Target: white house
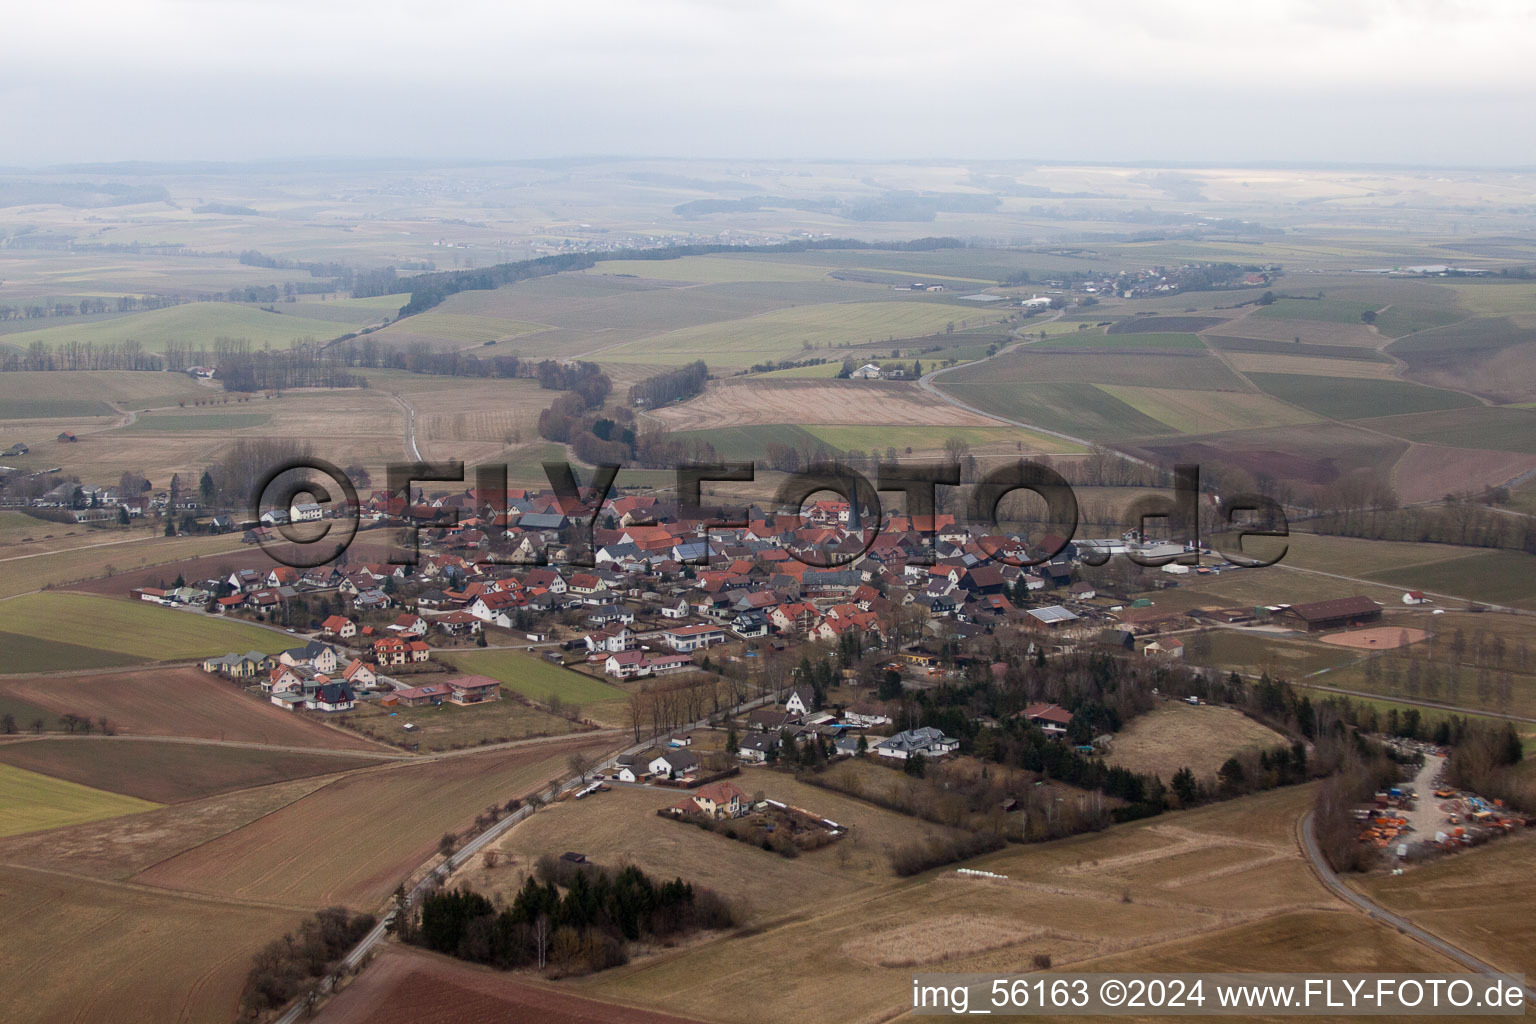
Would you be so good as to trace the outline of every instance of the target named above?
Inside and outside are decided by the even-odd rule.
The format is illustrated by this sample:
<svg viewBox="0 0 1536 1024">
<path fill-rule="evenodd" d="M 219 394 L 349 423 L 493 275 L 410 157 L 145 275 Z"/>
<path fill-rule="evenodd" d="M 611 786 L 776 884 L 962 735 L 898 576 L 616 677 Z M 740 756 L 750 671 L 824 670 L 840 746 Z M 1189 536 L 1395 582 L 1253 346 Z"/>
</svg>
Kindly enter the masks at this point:
<svg viewBox="0 0 1536 1024">
<path fill-rule="evenodd" d="M 881 756 L 904 760 L 919 754 L 928 758 L 943 756 L 958 750 L 959 740 L 945 736 L 939 729 L 927 726 L 902 732 L 882 741 L 875 746 L 875 752 Z"/>
<path fill-rule="evenodd" d="M 688 626 L 670 628 L 662 631 L 661 636 L 663 641 L 674 650 L 680 653 L 688 653 L 718 643 L 725 642 L 725 630 L 720 626 L 705 624 L 697 624 Z"/>
<path fill-rule="evenodd" d="M 791 691 L 785 702 L 785 708 L 789 713 L 803 717 L 811 712 L 814 706 L 814 692 L 808 688 L 801 687 Z"/>
<path fill-rule="evenodd" d="M 323 506 L 309 501 L 308 503 L 296 503 L 290 507 L 289 515 L 291 522 L 313 522 L 322 519 L 324 511 Z"/>
<path fill-rule="evenodd" d="M 700 762 L 697 757 L 687 750 L 672 749 L 659 754 L 649 762 L 648 769 L 650 774 L 659 776 L 682 775 L 697 768 Z"/>
<path fill-rule="evenodd" d="M 648 674 L 650 670 L 644 652 L 639 650 L 629 650 L 611 653 L 604 662 L 604 670 L 606 674 L 620 679 L 636 678 Z"/>
<path fill-rule="evenodd" d="M 850 374 L 850 378 L 855 379 L 880 379 L 882 375 L 882 370 L 878 365 L 871 363 L 867 363 L 854 370 Z"/>
</svg>

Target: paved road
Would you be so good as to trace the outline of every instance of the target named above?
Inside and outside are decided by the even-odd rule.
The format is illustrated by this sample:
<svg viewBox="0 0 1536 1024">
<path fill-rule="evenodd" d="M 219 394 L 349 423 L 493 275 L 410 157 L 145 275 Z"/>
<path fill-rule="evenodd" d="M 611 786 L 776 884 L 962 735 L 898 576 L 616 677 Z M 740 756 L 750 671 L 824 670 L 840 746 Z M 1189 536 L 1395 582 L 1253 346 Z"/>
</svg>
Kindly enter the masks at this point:
<svg viewBox="0 0 1536 1024">
<path fill-rule="evenodd" d="M 1337 896 L 1364 912 L 1372 919 L 1394 927 L 1473 971 L 1487 975 L 1500 975 L 1513 972 L 1504 972 L 1458 947 L 1423 929 L 1409 920 L 1386 909 L 1345 884 L 1336 874 L 1323 856 L 1317 844 L 1313 822 L 1313 812 L 1308 811 L 1299 822 L 1299 837 L 1303 851 L 1321 882 Z M 1536 988 L 1526 986 L 1527 1002 L 1536 1003 Z"/>
</svg>

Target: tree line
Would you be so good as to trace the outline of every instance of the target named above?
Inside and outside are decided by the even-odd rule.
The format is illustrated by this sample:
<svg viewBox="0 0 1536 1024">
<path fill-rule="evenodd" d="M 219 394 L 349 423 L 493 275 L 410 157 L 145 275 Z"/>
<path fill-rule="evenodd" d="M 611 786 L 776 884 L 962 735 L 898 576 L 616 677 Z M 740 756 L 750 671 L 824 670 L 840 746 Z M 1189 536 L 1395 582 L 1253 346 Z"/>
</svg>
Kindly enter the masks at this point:
<svg viewBox="0 0 1536 1024">
<path fill-rule="evenodd" d="M 627 962 L 629 944 L 643 940 L 669 938 L 702 929 L 726 928 L 734 924 L 734 913 L 714 892 L 677 879 L 659 884 L 633 865 L 614 870 L 591 864 L 574 864 L 545 856 L 506 909 L 499 910 L 488 898 L 467 888 L 434 891 L 396 918 L 397 933 L 405 941 L 462 959 L 503 969 L 529 967 L 566 974 L 598 971 Z"/>
</svg>

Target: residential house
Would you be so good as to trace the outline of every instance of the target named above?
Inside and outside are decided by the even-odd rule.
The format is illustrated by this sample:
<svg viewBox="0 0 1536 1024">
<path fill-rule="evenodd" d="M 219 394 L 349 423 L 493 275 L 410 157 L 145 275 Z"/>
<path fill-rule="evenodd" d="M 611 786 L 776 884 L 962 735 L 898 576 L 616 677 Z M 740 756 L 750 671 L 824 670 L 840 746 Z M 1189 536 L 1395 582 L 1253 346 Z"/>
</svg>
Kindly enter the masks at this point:
<svg viewBox="0 0 1536 1024">
<path fill-rule="evenodd" d="M 1019 717 L 1040 728 L 1049 736 L 1064 736 L 1073 718 L 1073 714 L 1053 703 L 1036 703 L 1028 706 L 1018 713 Z"/>
<path fill-rule="evenodd" d="M 959 740 L 945 736 L 941 731 L 933 727 L 925 726 L 896 734 L 875 745 L 875 752 L 880 756 L 903 760 L 919 755 L 929 758 L 940 757 L 956 751 L 959 747 Z"/>
<path fill-rule="evenodd" d="M 500 685 L 497 680 L 478 675 L 466 675 L 449 679 L 446 683 L 449 691 L 448 701 L 457 705 L 465 706 L 500 700 Z"/>
<path fill-rule="evenodd" d="M 798 687 L 790 691 L 785 701 L 785 709 L 789 714 L 799 717 L 803 717 L 811 712 L 815 706 L 814 691 L 808 687 Z"/>
<path fill-rule="evenodd" d="M 670 627 L 662 631 L 661 638 L 672 649 L 681 653 L 687 653 L 726 641 L 725 630 L 719 626 L 707 624 L 697 624 L 680 627 Z"/>
<path fill-rule="evenodd" d="M 307 701 L 307 707 L 325 712 L 341 712 L 353 709 L 355 705 L 355 698 L 350 688 L 345 683 L 335 682 L 328 682 L 318 688 Z"/>
<path fill-rule="evenodd" d="M 672 777 L 684 775 L 697 769 L 700 763 L 698 757 L 686 750 L 669 749 L 659 754 L 648 763 L 648 770 L 651 775 Z"/>
</svg>

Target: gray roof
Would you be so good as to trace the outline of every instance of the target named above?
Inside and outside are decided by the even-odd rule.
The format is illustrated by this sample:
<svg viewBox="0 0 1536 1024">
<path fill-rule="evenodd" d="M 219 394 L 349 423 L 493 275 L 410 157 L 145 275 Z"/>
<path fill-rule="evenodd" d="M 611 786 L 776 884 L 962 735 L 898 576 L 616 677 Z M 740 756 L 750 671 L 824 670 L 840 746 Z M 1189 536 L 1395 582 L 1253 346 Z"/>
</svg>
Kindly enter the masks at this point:
<svg viewBox="0 0 1536 1024">
<path fill-rule="evenodd" d="M 1064 607 L 1056 605 L 1028 610 L 1028 614 L 1043 623 L 1052 624 L 1075 621 L 1080 617 Z"/>
</svg>

